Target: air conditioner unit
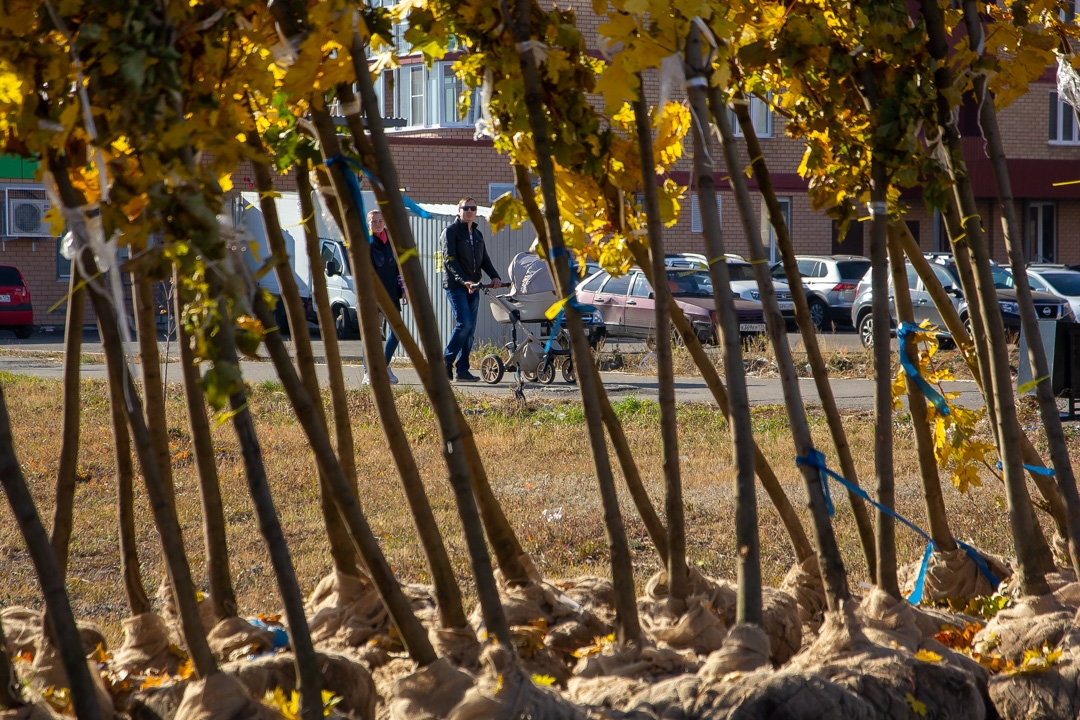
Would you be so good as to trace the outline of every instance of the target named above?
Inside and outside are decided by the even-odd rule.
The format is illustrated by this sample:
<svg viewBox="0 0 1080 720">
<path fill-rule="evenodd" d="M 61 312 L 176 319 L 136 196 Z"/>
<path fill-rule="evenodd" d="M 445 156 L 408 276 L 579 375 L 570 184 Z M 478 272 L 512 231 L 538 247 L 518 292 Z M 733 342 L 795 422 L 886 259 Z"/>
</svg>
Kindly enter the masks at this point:
<svg viewBox="0 0 1080 720">
<path fill-rule="evenodd" d="M 51 206 L 48 200 L 36 199 L 8 198 L 7 211 L 7 237 L 52 237 L 52 230 L 46 218 Z"/>
</svg>

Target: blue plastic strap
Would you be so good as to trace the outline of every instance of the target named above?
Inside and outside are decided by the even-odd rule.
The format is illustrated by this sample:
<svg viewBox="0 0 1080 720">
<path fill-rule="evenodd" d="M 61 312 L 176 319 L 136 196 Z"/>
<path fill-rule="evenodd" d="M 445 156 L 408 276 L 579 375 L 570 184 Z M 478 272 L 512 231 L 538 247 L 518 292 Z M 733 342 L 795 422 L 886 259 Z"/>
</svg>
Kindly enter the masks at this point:
<svg viewBox="0 0 1080 720">
<path fill-rule="evenodd" d="M 1056 476 L 1056 471 L 1052 468 L 1034 465 L 1024 464 L 1022 467 L 1026 470 L 1039 475 L 1051 477 Z M 996 466 L 998 470 L 1003 470 L 1003 464 L 1000 460 Z"/>
<path fill-rule="evenodd" d="M 831 477 L 855 495 L 908 527 L 927 540 L 927 547 L 915 586 L 909 600 L 915 604 L 922 599 L 924 581 L 930 556 L 937 547 L 930 535 L 903 516 L 873 500 L 863 489 L 834 472 L 826 466 L 824 453 L 812 448 L 808 457 L 796 457 L 796 466 L 808 465 L 819 470 L 830 515 L 835 512 L 829 493 L 827 477 Z M 992 573 L 985 559 L 971 546 L 953 537 L 954 542 L 967 553 L 995 590 L 1001 582 Z"/>
<path fill-rule="evenodd" d="M 931 555 L 935 545 L 930 541 L 925 549 L 918 574 L 912 592 L 907 598 L 910 603 L 917 606 L 922 600 L 924 592 L 925 580 Z"/>
<path fill-rule="evenodd" d="M 357 173 L 362 174 L 369 179 L 373 186 L 382 190 L 383 186 L 379 179 L 354 159 L 343 155 L 339 155 L 326 159 L 325 164 L 329 166 L 335 162 L 343 162 Z M 350 192 L 365 218 L 366 223 L 366 214 L 363 210 L 363 204 L 359 194 L 360 188 L 354 173 L 346 173 Z M 404 204 L 407 209 L 422 218 L 428 219 L 432 217 L 431 213 L 424 209 L 407 195 L 403 194 L 401 196 Z"/>
<path fill-rule="evenodd" d="M 346 166 L 344 175 L 349 192 L 360 213 L 362 219 L 361 224 L 366 242 L 370 245 L 374 241 L 368 232 L 366 216 L 360 184 L 355 172 L 350 170 L 351 167 L 363 172 L 362 167 L 354 160 L 343 155 L 337 155 L 326 159 L 325 163 L 328 167 L 337 162 L 341 162 Z"/>
<path fill-rule="evenodd" d="M 900 325 L 897 332 L 897 336 L 900 341 L 899 359 L 905 373 L 922 393 L 934 406 L 941 415 L 946 416 L 950 415 L 950 409 L 948 404 L 941 394 L 923 378 L 917 365 L 911 360 L 906 351 L 907 342 L 911 339 L 914 334 L 920 332 L 920 328 L 912 323 L 905 322 Z"/>
<path fill-rule="evenodd" d="M 954 540 L 960 548 L 962 548 L 965 552 L 972 560 L 990 583 L 992 588 L 997 589 L 1001 581 L 997 579 L 990 569 L 988 564 L 983 556 L 971 546 L 954 538 Z"/>
</svg>

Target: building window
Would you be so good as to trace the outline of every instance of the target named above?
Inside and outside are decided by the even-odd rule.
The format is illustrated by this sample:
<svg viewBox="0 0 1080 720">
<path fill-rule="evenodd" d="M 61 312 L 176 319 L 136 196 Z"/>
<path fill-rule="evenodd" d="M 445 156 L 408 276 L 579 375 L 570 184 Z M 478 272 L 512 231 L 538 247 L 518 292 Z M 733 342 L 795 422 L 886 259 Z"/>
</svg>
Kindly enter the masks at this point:
<svg viewBox="0 0 1080 720">
<path fill-rule="evenodd" d="M 510 193 L 516 196 L 516 186 L 512 183 L 489 183 L 489 195 L 488 200 L 489 204 L 494 203 L 496 199 L 508 193 Z"/>
<path fill-rule="evenodd" d="M 699 195 L 695 192 L 691 197 L 691 232 L 696 233 L 703 233 L 703 223 L 700 210 Z M 721 195 L 717 192 L 716 197 L 717 213 L 719 217 L 722 217 L 721 202 Z"/>
<path fill-rule="evenodd" d="M 429 69 L 422 64 L 408 65 L 382 74 L 375 87 L 384 116 L 389 117 L 398 114 L 405 120 L 407 128 L 428 127 L 472 127 L 478 115 L 479 92 L 473 91 L 465 118 L 458 116 L 462 94 L 467 91 L 463 83 L 452 70 L 453 62 L 437 62 Z"/>
<path fill-rule="evenodd" d="M 1029 262 L 1054 262 L 1056 258 L 1056 205 L 1052 202 L 1033 202 L 1028 205 L 1026 237 Z"/>
<path fill-rule="evenodd" d="M 1052 90 L 1049 94 L 1049 131 L 1048 136 L 1050 142 L 1077 144 L 1080 140 L 1078 136 L 1076 110 L 1066 102 L 1059 101 L 1057 92 Z"/>
<path fill-rule="evenodd" d="M 773 133 L 771 108 L 768 101 L 752 95 L 749 99 L 749 111 L 752 119 L 755 132 L 758 137 L 771 137 Z M 734 112 L 729 109 L 729 118 L 736 137 L 742 137 L 742 131 Z"/>
<path fill-rule="evenodd" d="M 57 281 L 65 281 L 70 279 L 71 273 L 71 260 L 65 257 L 62 253 L 62 248 L 63 238 L 56 239 L 56 257 Z"/>
<path fill-rule="evenodd" d="M 768 210 L 763 199 L 761 213 L 761 238 L 770 262 L 777 262 L 779 258 L 779 252 L 776 245 L 776 237 L 769 216 Z M 788 228 L 789 240 L 794 244 L 791 221 L 791 198 L 787 197 L 777 198 L 785 224 Z"/>
</svg>

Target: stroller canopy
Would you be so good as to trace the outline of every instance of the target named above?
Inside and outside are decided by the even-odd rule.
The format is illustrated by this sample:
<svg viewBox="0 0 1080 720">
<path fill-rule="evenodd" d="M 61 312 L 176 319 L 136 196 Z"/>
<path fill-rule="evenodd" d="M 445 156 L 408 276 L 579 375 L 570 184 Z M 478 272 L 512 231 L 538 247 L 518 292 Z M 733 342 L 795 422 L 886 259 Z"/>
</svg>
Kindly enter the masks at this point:
<svg viewBox="0 0 1080 720">
<path fill-rule="evenodd" d="M 554 284 L 545 261 L 534 253 L 521 252 L 513 257 L 508 267 L 508 275 L 513 286 L 513 294 L 518 295 L 555 292 Z"/>
</svg>

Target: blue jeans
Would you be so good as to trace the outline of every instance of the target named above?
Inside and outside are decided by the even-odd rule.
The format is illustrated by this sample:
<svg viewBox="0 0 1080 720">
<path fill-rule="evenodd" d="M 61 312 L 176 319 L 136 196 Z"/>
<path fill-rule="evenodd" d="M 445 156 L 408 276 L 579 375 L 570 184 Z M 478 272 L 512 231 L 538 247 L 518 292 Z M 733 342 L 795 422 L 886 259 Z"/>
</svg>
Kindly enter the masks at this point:
<svg viewBox="0 0 1080 720">
<path fill-rule="evenodd" d="M 388 335 L 385 347 L 384 354 L 387 365 L 389 365 L 395 352 L 399 345 L 399 341 L 392 329 L 388 325 L 387 329 Z M 401 310 L 401 305 L 400 300 L 394 300 L 394 305 L 400 315 Z"/>
<path fill-rule="evenodd" d="M 469 372 L 469 357 L 473 344 L 473 338 L 479 309 L 480 291 L 469 293 L 468 289 L 462 286 L 456 286 L 445 289 L 451 306 L 455 327 L 444 352 L 444 362 L 449 367 L 457 360 L 457 373 L 461 374 Z"/>
</svg>

